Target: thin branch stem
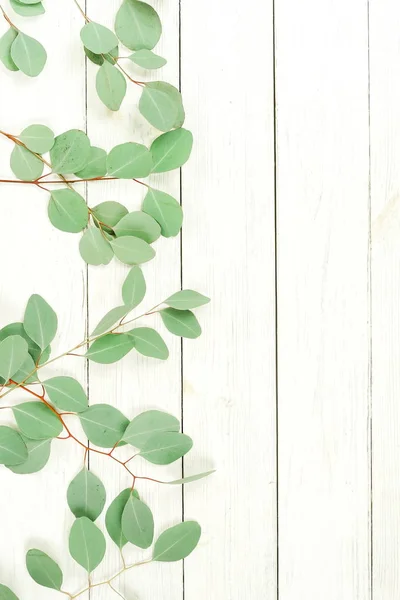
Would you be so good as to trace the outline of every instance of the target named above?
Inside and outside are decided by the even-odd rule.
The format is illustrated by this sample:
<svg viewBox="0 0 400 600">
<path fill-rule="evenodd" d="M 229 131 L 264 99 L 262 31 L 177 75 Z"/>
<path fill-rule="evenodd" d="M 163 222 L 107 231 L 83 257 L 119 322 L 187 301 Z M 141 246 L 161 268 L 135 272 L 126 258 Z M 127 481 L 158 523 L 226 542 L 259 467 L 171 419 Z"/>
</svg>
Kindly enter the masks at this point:
<svg viewBox="0 0 400 600">
<path fill-rule="evenodd" d="M 11 27 L 17 31 L 19 31 L 19 29 L 15 26 L 6 13 L 2 6 L 0 6 L 0 9 L 2 13 L 4 18 Z"/>
<path fill-rule="evenodd" d="M 77 0 L 74 0 L 74 2 L 81 14 L 87 23 L 91 21 L 90 20 L 80 5 Z"/>
<path fill-rule="evenodd" d="M 147 560 L 143 561 L 127 566 L 125 566 L 111 577 L 109 579 L 93 584 L 91 584 L 76 594 L 70 596 L 71 600 L 77 598 L 86 592 L 94 588 L 106 585 L 110 586 L 112 582 L 124 573 L 136 567 L 144 565 L 152 562 L 152 558 Z"/>
</svg>

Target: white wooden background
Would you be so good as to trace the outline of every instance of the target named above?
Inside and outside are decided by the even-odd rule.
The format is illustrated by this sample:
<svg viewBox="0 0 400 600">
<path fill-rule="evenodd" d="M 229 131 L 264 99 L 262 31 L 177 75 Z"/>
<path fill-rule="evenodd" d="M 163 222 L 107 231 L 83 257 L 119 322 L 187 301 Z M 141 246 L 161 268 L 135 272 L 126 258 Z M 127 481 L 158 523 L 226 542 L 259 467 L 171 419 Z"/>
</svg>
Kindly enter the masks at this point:
<svg viewBox="0 0 400 600">
<path fill-rule="evenodd" d="M 400 6 L 397 0 L 202 0 L 153 0 L 165 27 L 158 51 L 169 60 L 161 77 L 182 87 L 188 126 L 196 136 L 193 156 L 182 172 L 160 177 L 160 187 L 180 197 L 186 214 L 182 239 L 161 241 L 156 259 L 146 267 L 149 306 L 181 287 L 192 287 L 212 296 L 212 304 L 198 312 L 204 332 L 200 340 L 184 342 L 168 337 L 172 356 L 166 364 L 130 356 L 112 367 L 90 366 L 88 383 L 91 403 L 110 402 L 132 417 L 141 409 L 158 406 L 182 417 L 185 432 L 195 437 L 195 448 L 185 461 L 186 473 L 217 466 L 217 475 L 181 490 L 151 485 L 139 487 L 154 511 L 159 531 L 184 517 L 198 519 L 204 528 L 201 544 L 185 564 L 147 565 L 119 582 L 128 600 L 396 600 L 400 597 L 400 103 Z M 60 333 L 55 344 L 61 351 L 83 338 L 89 317 L 89 328 L 118 301 L 125 268 L 121 265 L 86 269 L 78 254 L 78 237 L 53 230 L 46 216 L 46 195 L 38 190 L 1 185 L 1 325 L 21 318 L 29 294 L 39 292 L 59 313 Z M 1 70 L 0 128 L 16 133 L 32 122 L 44 123 L 58 131 L 86 127 L 93 143 L 108 148 L 128 140 L 148 142 L 154 133 L 135 110 L 139 92 L 131 85 L 121 112 L 110 115 L 94 92 L 95 68 L 89 64 L 86 72 L 78 35 L 83 21 L 71 0 L 48 2 L 45 17 L 14 20 L 42 41 L 50 52 L 46 71 L 35 80 Z M 24 568 L 24 552 L 32 545 L 48 550 L 63 565 L 67 589 L 78 590 L 85 582 L 84 572 L 67 557 L 67 535 L 72 519 L 65 502 L 66 486 L 79 468 L 82 455 L 71 443 L 57 442 L 49 466 L 39 475 L 19 476 L 0 470 L 0 581 L 13 587 L 22 600 L 50 600 L 58 595 L 31 582 Z M 123 201 L 133 210 L 141 204 L 142 190 L 123 182 L 91 185 L 87 193 L 90 206 L 109 199 Z M 104 460 L 91 458 L 90 466 L 105 482 L 111 497 L 127 485 L 124 475 Z M 111 26 L 120 0 L 86 0 L 89 17 Z M 63 371 L 85 381 L 86 364 L 70 357 L 49 372 Z M 0 176 L 8 176 L 9 141 L 0 140 Z M 120 566 L 113 550 L 94 578 L 113 573 Z M 99 588 L 90 595 L 95 600 L 111 600 L 113 592 Z M 181 465 L 172 465 L 164 474 L 178 477 Z"/>
</svg>

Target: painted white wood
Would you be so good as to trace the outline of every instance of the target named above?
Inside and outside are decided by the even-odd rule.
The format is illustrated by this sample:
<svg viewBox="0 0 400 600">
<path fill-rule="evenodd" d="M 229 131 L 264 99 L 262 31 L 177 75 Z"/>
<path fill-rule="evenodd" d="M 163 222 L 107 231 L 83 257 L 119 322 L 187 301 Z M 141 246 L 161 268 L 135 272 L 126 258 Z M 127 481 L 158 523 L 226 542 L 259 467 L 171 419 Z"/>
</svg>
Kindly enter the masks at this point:
<svg viewBox="0 0 400 600">
<path fill-rule="evenodd" d="M 90 403 L 112 403 L 131 419 L 142 410 L 158 407 L 181 418 L 181 403 L 180 340 L 170 335 L 164 335 L 171 352 L 167 362 L 148 359 L 133 353 L 115 365 L 104 366 L 90 365 Z M 112 113 L 98 99 L 95 89 L 96 66 L 88 65 L 88 133 L 93 143 L 110 150 L 116 144 L 131 141 L 149 144 L 160 132 L 151 127 L 140 114 L 137 106 L 142 88 L 128 82 L 128 92 L 121 109 L 118 113 Z M 142 305 L 136 311 L 141 314 L 180 288 L 180 237 L 173 239 L 161 239 L 154 245 L 158 256 L 143 267 L 147 285 L 147 293 Z M 161 598 L 165 600 L 177 600 L 183 596 L 182 563 L 148 565 L 127 574 L 116 587 L 125 592 L 128 598 Z M 161 16 L 164 33 L 156 50 L 169 61 L 162 71 L 151 74 L 127 62 L 124 66 L 137 79 L 160 79 L 179 85 L 179 55 L 178 0 L 166 3 L 160 0 L 153 4 Z M 89 268 L 89 321 L 91 330 L 108 310 L 121 303 L 121 286 L 129 268 L 114 260 L 112 265 L 102 268 Z M 148 503 L 154 514 L 157 536 L 163 529 L 182 520 L 181 489 L 137 481 L 137 488 L 143 500 Z M 126 205 L 130 211 L 140 209 L 146 188 L 131 182 L 118 181 L 105 184 L 91 184 L 88 195 L 89 206 L 93 206 L 104 200 L 116 200 Z M 131 484 L 129 477 L 111 461 L 92 456 L 90 466 L 106 484 L 110 500 Z M 119 0 L 104 3 L 88 0 L 89 17 L 111 27 L 120 4 Z M 179 463 L 163 468 L 155 468 L 137 458 L 132 463 L 136 472 L 167 480 L 180 477 L 181 467 Z M 173 172 L 169 174 L 153 176 L 151 184 L 179 198 L 179 173 Z M 120 554 L 110 541 L 108 557 L 96 575 L 96 580 L 120 570 Z M 151 555 L 150 550 L 141 552 L 133 547 L 124 553 L 129 563 Z M 163 329 L 160 317 L 140 320 L 141 325 L 154 325 L 161 333 Z M 106 588 L 96 591 L 96 599 L 108 600 L 111 592 Z M 121 449 L 120 454 L 128 457 L 133 454 L 132 449 Z M 130 52 L 123 49 L 124 56 Z"/>
<path fill-rule="evenodd" d="M 379 1 L 371 0 L 370 5 L 371 120 L 371 188 L 372 210 L 372 355 L 373 375 L 372 379 L 373 453 L 373 579 L 374 599 L 381 600 L 398 597 L 400 593 L 399 550 L 400 521 L 397 509 L 400 499 L 400 460 L 398 455 L 400 414 L 399 403 L 400 378 L 397 366 L 400 358 L 400 325 L 398 314 L 400 276 L 399 271 L 400 246 L 399 241 L 399 195 L 400 177 L 398 165 L 400 158 L 400 121 L 399 117 L 400 83 L 398 69 L 400 62 L 399 33 L 400 21 L 400 8 L 397 3 L 390 0 Z"/>
<path fill-rule="evenodd" d="M 185 487 L 185 518 L 199 520 L 203 528 L 203 536 L 196 553 L 185 561 L 185 600 L 215 599 L 234 600 L 273 599 L 277 597 L 276 574 L 275 362 L 274 165 L 272 2 L 209 1 L 198 3 L 182 0 L 182 88 L 187 114 L 186 126 L 194 132 L 195 144 L 191 159 L 183 170 L 183 206 L 185 214 L 183 237 L 183 287 L 199 290 L 212 297 L 212 303 L 197 312 L 204 330 L 201 339 L 184 341 L 183 362 L 184 384 L 184 430 L 194 435 L 195 449 L 185 460 L 185 472 L 189 474 L 204 470 L 215 464 L 217 472 L 213 477 Z"/>
<path fill-rule="evenodd" d="M 369 372 L 368 247 L 369 223 L 368 52 L 367 0 L 344 1 L 310 0 L 301 3 L 279 0 L 276 4 L 277 191 L 278 233 L 278 273 L 279 507 L 279 600 L 338 600 L 366 600 L 370 598 L 369 550 Z"/>
<path fill-rule="evenodd" d="M 53 306 L 59 316 L 59 333 L 53 345 L 53 352 L 59 354 L 83 339 L 85 335 L 85 269 L 78 252 L 78 237 L 54 230 L 47 217 L 48 193 L 26 185 L 0 185 L 0 195 L 2 207 L 2 230 L 0 238 L 1 268 L 0 286 L 1 308 L 1 326 L 22 319 L 29 294 L 40 293 Z M 34 475 L 16 475 L 2 467 L 0 474 L 0 512 L 1 516 L 0 555 L 0 582 L 10 586 L 20 598 L 53 599 L 56 592 L 40 587 L 32 581 L 25 568 L 25 553 L 31 547 L 38 547 L 50 553 L 62 566 L 65 576 L 65 588 L 76 592 L 87 581 L 84 572 L 67 555 L 67 534 L 72 521 L 72 516 L 66 506 L 66 489 L 83 455 L 68 441 L 53 441 L 52 456 L 46 470 Z M 48 52 L 48 63 L 43 73 L 36 79 L 29 78 L 20 73 L 8 73 L 1 64 L 0 128 L 17 135 L 26 126 L 35 122 L 46 124 L 59 133 L 71 128 L 83 128 L 85 118 L 84 85 L 84 64 L 78 42 L 80 19 L 70 0 L 60 0 L 56 3 L 46 2 L 46 16 L 30 19 L 16 16 L 7 3 L 7 11 L 17 26 L 42 41 Z M 44 377 L 63 372 L 84 381 L 84 364 L 77 359 L 69 358 L 42 373 Z M 13 177 L 9 167 L 9 158 L 13 144 L 4 138 L 0 142 L 0 178 Z M 20 390 L 9 395 L 6 402 L 15 403 L 33 398 Z M 1 411 L 1 422 L 13 422 L 11 415 Z M 6 23 L 1 18 L 0 33 L 6 32 Z"/>
</svg>

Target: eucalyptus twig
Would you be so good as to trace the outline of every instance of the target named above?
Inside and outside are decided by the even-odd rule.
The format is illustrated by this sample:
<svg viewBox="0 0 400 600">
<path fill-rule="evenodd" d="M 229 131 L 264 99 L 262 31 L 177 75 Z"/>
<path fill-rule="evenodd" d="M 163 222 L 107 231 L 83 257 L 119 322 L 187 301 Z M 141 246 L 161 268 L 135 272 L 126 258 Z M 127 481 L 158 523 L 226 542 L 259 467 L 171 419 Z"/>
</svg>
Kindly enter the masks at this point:
<svg viewBox="0 0 400 600">
<path fill-rule="evenodd" d="M 17 31 L 18 31 L 18 29 L 13 23 L 8 16 L 2 6 L 0 6 L 0 9 L 2 13 L 4 18 L 10 26 L 11 27 Z"/>
</svg>

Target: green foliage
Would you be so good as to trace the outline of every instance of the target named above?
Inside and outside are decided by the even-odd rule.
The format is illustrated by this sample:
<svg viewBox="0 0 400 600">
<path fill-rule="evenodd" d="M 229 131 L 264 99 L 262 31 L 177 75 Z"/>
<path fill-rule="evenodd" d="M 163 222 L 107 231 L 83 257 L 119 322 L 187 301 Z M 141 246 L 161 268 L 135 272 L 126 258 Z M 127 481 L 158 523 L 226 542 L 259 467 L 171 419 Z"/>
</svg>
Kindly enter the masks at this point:
<svg viewBox="0 0 400 600">
<path fill-rule="evenodd" d="M 20 434 L 9 426 L 0 426 L 0 464 L 10 465 L 13 466 L 23 463 L 28 457 L 28 450 Z"/>
<path fill-rule="evenodd" d="M 190 131 L 180 128 L 163 134 L 154 140 L 150 149 L 153 161 L 152 173 L 157 173 L 166 172 L 183 166 L 189 158 L 191 153 L 193 142 L 193 137 Z"/>
<path fill-rule="evenodd" d="M 89 441 L 98 446 L 104 448 L 112 448 L 121 440 L 129 423 L 128 419 L 117 409 L 111 405 L 103 404 L 91 405 L 86 411 L 79 415 L 82 427 Z"/>
<path fill-rule="evenodd" d="M 115 24 L 115 31 L 120 41 L 131 50 L 153 49 L 161 37 L 162 29 L 161 23 L 157 13 L 149 4 L 135 0 L 124 0 L 117 14 Z"/>
<path fill-rule="evenodd" d="M 21 16 L 31 17 L 34 16 L 38 16 L 44 14 L 45 10 L 42 2 L 38 2 L 30 3 L 26 2 L 23 0 L 9 0 L 11 6 L 15 12 Z"/>
<path fill-rule="evenodd" d="M 148 438 L 141 448 L 140 455 L 149 462 L 159 465 L 168 465 L 183 457 L 193 447 L 193 442 L 190 437 L 182 433 L 171 431 L 163 431 L 152 435 Z"/>
<path fill-rule="evenodd" d="M 119 334 L 108 334 L 99 338 L 92 343 L 85 356 L 94 362 L 104 364 L 108 364 L 116 362 L 121 359 L 134 348 L 134 341 L 130 335 L 126 333 Z"/>
<path fill-rule="evenodd" d="M 25 74 L 31 77 L 36 77 L 42 72 L 47 60 L 47 54 L 42 44 L 33 38 L 19 31 L 18 34 L 12 44 L 10 51 L 12 60 L 18 68 L 20 70 Z"/>
<path fill-rule="evenodd" d="M 139 305 L 145 297 L 146 291 L 146 283 L 141 268 L 137 266 L 133 266 L 130 270 L 122 286 L 122 296 L 124 304 L 131 309 L 132 309 Z"/>
<path fill-rule="evenodd" d="M 139 449 L 143 448 L 149 439 L 154 435 L 165 432 L 179 432 L 180 428 L 180 423 L 178 419 L 172 415 L 158 410 L 150 410 L 140 414 L 131 421 L 125 431 L 122 440 L 131 445 Z"/>
<path fill-rule="evenodd" d="M 124 507 L 121 520 L 122 532 L 125 538 L 131 543 L 143 549 L 148 548 L 152 543 L 154 535 L 154 521 L 152 513 L 149 507 L 131 492 Z"/>
<path fill-rule="evenodd" d="M 84 198 L 77 192 L 68 188 L 52 191 L 48 206 L 48 215 L 51 222 L 56 228 L 64 232 L 77 233 L 81 232 L 88 225 L 89 213 Z"/>
<path fill-rule="evenodd" d="M 186 338 L 195 339 L 201 335 L 201 327 L 195 315 L 189 310 L 183 310 L 172 308 L 167 308 L 159 312 L 165 325 L 168 330 L 175 335 Z"/>
<path fill-rule="evenodd" d="M 79 249 L 82 258 L 89 264 L 97 266 L 102 264 L 106 265 L 113 259 L 113 250 L 103 232 L 94 227 L 89 227 L 85 232 L 80 240 Z"/>
<path fill-rule="evenodd" d="M 61 569 L 55 561 L 42 551 L 37 549 L 31 549 L 27 552 L 26 559 L 26 564 L 28 572 L 34 581 L 40 585 L 51 589 L 60 590 L 63 582 L 63 575 Z"/>
<path fill-rule="evenodd" d="M 209 298 L 193 290 L 182 290 L 170 296 L 170 297 L 165 300 L 165 304 L 175 309 L 180 310 L 184 310 L 197 308 L 210 302 Z"/>
<path fill-rule="evenodd" d="M 120 203 L 113 201 L 106 201 L 94 207 L 92 211 L 96 218 L 102 224 L 106 224 L 113 227 L 128 213 L 128 209 Z"/>
<path fill-rule="evenodd" d="M 68 488 L 67 495 L 68 506 L 76 518 L 86 517 L 93 521 L 99 517 L 105 505 L 106 499 L 106 491 L 103 484 L 100 479 L 85 467 L 84 467 L 77 476 L 73 479 Z"/>
<path fill-rule="evenodd" d="M 28 345 L 25 339 L 18 335 L 13 335 L 3 340 L 0 344 L 0 375 L 6 382 L 19 370 L 28 357 Z"/>
<path fill-rule="evenodd" d="M 168 529 L 160 535 L 155 544 L 153 555 L 153 560 L 161 562 L 172 562 L 184 559 L 194 550 L 198 543 L 201 536 L 201 527 L 196 521 L 186 521 Z"/>
<path fill-rule="evenodd" d="M 13 407 L 13 411 L 16 422 L 21 432 L 27 437 L 33 440 L 38 440 L 54 438 L 60 435 L 63 429 L 62 423 L 54 412 L 40 401 L 33 401 L 19 404 Z"/>
<path fill-rule="evenodd" d="M 129 179 L 147 177 L 152 169 L 152 159 L 149 151 L 144 145 L 130 142 L 115 146 L 110 152 L 107 158 L 107 166 L 109 175 L 122 179 Z"/>
<path fill-rule="evenodd" d="M 75 412 L 82 412 L 88 408 L 88 398 L 81 384 L 74 378 L 67 376 L 59 376 L 48 379 L 42 383 L 51 402 L 59 409 Z"/>
<path fill-rule="evenodd" d="M 54 172 L 60 174 L 66 174 L 78 172 L 85 167 L 90 158 L 91 152 L 91 147 L 89 139 L 83 131 L 72 129 L 56 137 L 55 142 L 50 151 L 50 156 L 52 167 Z"/>
<path fill-rule="evenodd" d="M 142 49 L 135 52 L 129 56 L 130 60 L 139 66 L 146 69 L 157 69 L 163 67 L 167 62 L 164 58 L 154 53 L 150 50 L 146 49 Z"/>
<path fill-rule="evenodd" d="M 19 600 L 18 598 L 7 586 L 0 584 L 0 600 Z"/>
<path fill-rule="evenodd" d="M 41 160 L 24 147 L 16 144 L 10 156 L 10 167 L 17 178 L 23 181 L 34 181 L 42 175 L 44 166 Z"/>
<path fill-rule="evenodd" d="M 51 150 L 55 141 L 54 133 L 51 129 L 43 125 L 37 124 L 29 126 L 23 130 L 19 137 L 19 138 L 31 152 L 43 154 Z"/>
<path fill-rule="evenodd" d="M 150 261 L 155 255 L 155 251 L 149 244 L 142 239 L 131 236 L 125 236 L 111 240 L 110 244 L 116 257 L 122 262 L 129 265 L 137 265 Z"/>
<path fill-rule="evenodd" d="M 158 332 L 151 328 L 145 327 L 137 327 L 128 332 L 134 342 L 134 346 L 137 351 L 144 356 L 165 360 L 169 357 L 169 351 L 164 341 Z"/>
<path fill-rule="evenodd" d="M 96 89 L 99 97 L 106 107 L 113 111 L 118 111 L 126 94 L 127 84 L 124 76 L 117 68 L 106 61 L 104 61 L 97 74 L 96 79 Z"/>
<path fill-rule="evenodd" d="M 118 44 L 118 40 L 115 34 L 109 29 L 100 24 L 91 21 L 84 26 L 81 31 L 81 40 L 86 48 L 93 53 L 98 54 L 104 54 L 113 50 Z"/>
<path fill-rule="evenodd" d="M 161 230 L 160 226 L 155 219 L 144 212 L 140 211 L 134 211 L 126 215 L 115 225 L 114 230 L 117 237 L 127 236 L 131 236 L 139 238 L 150 244 L 157 240 L 161 234 Z"/>
<path fill-rule="evenodd" d="M 106 512 L 105 522 L 108 534 L 117 546 L 121 549 L 129 542 L 124 535 L 122 529 L 122 515 L 126 505 L 132 493 L 130 488 L 127 488 L 120 493 L 112 502 Z"/>
<path fill-rule="evenodd" d="M 164 483 L 167 485 L 180 485 L 189 483 L 197 481 L 207 477 L 215 472 L 215 470 L 211 470 L 206 472 L 205 472 L 186 477 L 179 479 L 167 482 Z"/>
<path fill-rule="evenodd" d="M 148 82 L 143 90 L 139 104 L 139 109 L 143 116 L 155 127 L 165 132 L 182 126 L 185 116 L 181 94 L 174 86 L 164 82 Z"/>
<path fill-rule="evenodd" d="M 119 306 L 112 309 L 104 316 L 93 331 L 91 336 L 97 336 L 102 334 L 109 330 L 113 326 L 122 318 L 129 312 L 130 308 L 125 305 Z"/>
<path fill-rule="evenodd" d="M 89 179 L 101 177 L 105 176 L 107 172 L 107 168 L 106 163 L 107 155 L 106 151 L 101 148 L 92 146 L 91 145 L 89 157 L 85 167 L 79 171 L 75 173 L 76 176 L 83 179 Z"/>
<path fill-rule="evenodd" d="M 0 59 L 6 68 L 11 71 L 18 71 L 19 69 L 16 65 L 12 59 L 11 54 L 11 48 L 13 43 L 18 35 L 18 31 L 14 28 L 10 27 L 4 35 L 0 39 Z"/>
<path fill-rule="evenodd" d="M 183 218 L 183 214 L 181 206 L 173 197 L 166 193 L 152 188 L 149 188 L 144 200 L 142 208 L 144 212 L 152 216 L 159 224 L 161 228 L 161 234 L 165 237 L 172 237 L 178 234 L 182 226 Z"/>
<path fill-rule="evenodd" d="M 41 471 L 46 465 L 49 459 L 51 450 L 51 440 L 31 440 L 23 436 L 22 436 L 27 448 L 28 454 L 27 458 L 22 463 L 15 465 L 10 465 L 9 463 L 6 465 L 10 470 L 16 474 L 32 474 Z"/>
<path fill-rule="evenodd" d="M 39 347 L 42 350 L 46 349 L 54 338 L 57 331 L 58 322 L 57 315 L 47 302 L 39 295 L 34 294 L 29 299 L 25 312 L 23 324 L 26 333 Z"/>
<path fill-rule="evenodd" d="M 76 519 L 71 529 L 69 539 L 69 550 L 73 559 L 90 574 L 103 560 L 106 548 L 106 542 L 103 534 L 89 518 L 84 516 Z"/>
</svg>

